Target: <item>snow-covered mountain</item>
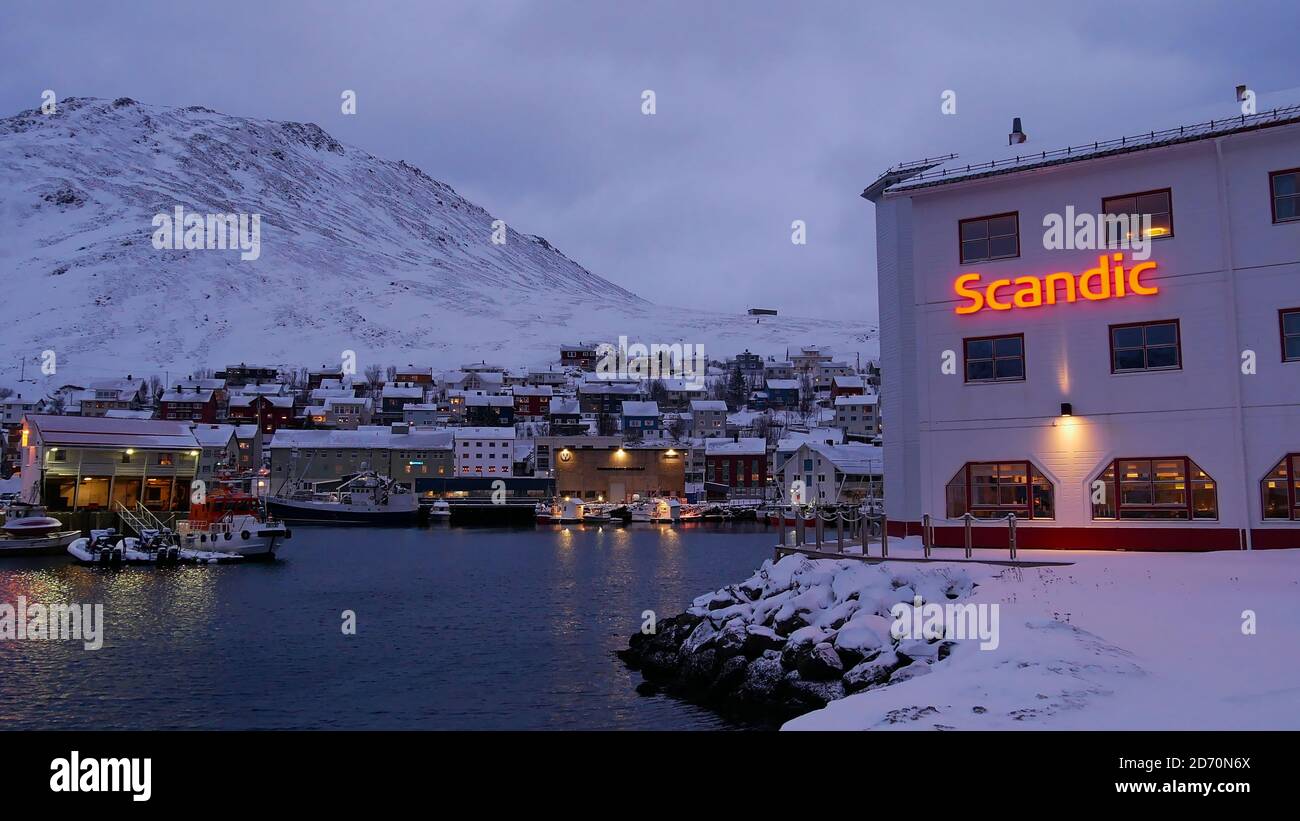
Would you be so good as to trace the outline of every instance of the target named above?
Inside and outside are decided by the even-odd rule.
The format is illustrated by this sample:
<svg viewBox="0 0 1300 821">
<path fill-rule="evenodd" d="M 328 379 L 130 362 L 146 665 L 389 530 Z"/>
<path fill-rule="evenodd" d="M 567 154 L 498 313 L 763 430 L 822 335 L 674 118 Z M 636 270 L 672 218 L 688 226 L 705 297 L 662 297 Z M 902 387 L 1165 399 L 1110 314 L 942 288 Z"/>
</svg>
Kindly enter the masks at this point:
<svg viewBox="0 0 1300 821">
<path fill-rule="evenodd" d="M 726 315 L 655 305 L 583 268 L 541 238 L 506 229 L 504 245 L 492 243 L 495 217 L 419 169 L 340 144 L 316 125 L 232 117 L 200 107 L 176 108 L 145 105 L 129 99 L 66 98 L 48 115 L 33 109 L 0 121 L 0 263 L 6 285 L 0 324 L 0 384 L 12 383 L 24 359 L 27 378 L 39 377 L 41 352 L 55 351 L 59 373 L 50 382 L 168 371 L 177 374 L 241 361 L 275 366 L 337 363 L 344 349 L 355 351 L 359 365 L 416 363 L 446 368 L 484 359 L 510 366 L 551 362 L 563 341 L 701 342 L 710 356 L 726 356 L 743 348 L 776 355 L 797 344 L 829 344 L 843 357 L 875 355 L 875 327 L 840 322 Z M 260 215 L 260 255 L 244 260 L 239 250 L 155 248 L 156 214 L 172 215 L 179 205 L 185 213 Z M 667 295 L 688 304 L 690 294 Z"/>
</svg>

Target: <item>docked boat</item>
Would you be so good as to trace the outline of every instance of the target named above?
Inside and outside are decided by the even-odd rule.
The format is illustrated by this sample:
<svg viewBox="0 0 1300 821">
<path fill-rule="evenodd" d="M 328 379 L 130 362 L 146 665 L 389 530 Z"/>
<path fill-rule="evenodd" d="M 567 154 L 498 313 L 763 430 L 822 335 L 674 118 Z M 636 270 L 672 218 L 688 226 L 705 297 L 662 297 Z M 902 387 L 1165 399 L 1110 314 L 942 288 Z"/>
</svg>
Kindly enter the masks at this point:
<svg viewBox="0 0 1300 821">
<path fill-rule="evenodd" d="M 422 515 L 416 494 L 389 478 L 371 471 L 364 471 L 350 477 L 330 490 L 321 490 L 322 486 L 334 483 L 314 483 L 284 495 L 274 495 L 266 497 L 266 507 L 269 515 L 286 522 L 351 525 L 402 525 L 416 523 Z"/>
<path fill-rule="evenodd" d="M 246 492 L 236 484 L 217 481 L 207 492 L 202 503 L 191 503 L 187 519 L 176 522 L 176 534 L 179 546 L 190 550 L 235 553 L 247 559 L 274 559 L 278 550 L 282 551 L 284 543 L 292 537 L 292 533 L 284 521 L 277 520 L 268 515 L 261 498 Z"/>
<path fill-rule="evenodd" d="M 768 509 L 764 517 L 767 524 L 777 526 L 796 526 L 801 518 L 806 526 L 812 527 L 816 525 L 817 519 L 817 512 L 811 507 L 788 506 Z"/>
<path fill-rule="evenodd" d="M 565 499 L 562 504 L 558 503 L 547 504 L 539 503 L 537 511 L 536 522 L 543 524 L 579 524 L 584 521 L 585 505 L 579 499 Z"/>
<path fill-rule="evenodd" d="M 57 555 L 63 553 L 72 542 L 82 535 L 79 530 L 64 530 L 62 521 L 47 515 L 42 506 L 23 503 L 14 503 L 4 510 L 3 525 L 0 525 L 0 556 Z"/>
<path fill-rule="evenodd" d="M 642 522 L 657 523 L 676 523 L 681 521 L 681 504 L 677 498 L 653 498 L 649 500 L 637 502 L 629 506 L 630 521 L 634 523 Z"/>
<path fill-rule="evenodd" d="M 428 516 L 431 521 L 449 521 L 452 513 L 449 502 L 445 500 L 440 499 L 432 502 L 428 507 Z"/>
<path fill-rule="evenodd" d="M 147 564 L 162 565 L 195 564 L 199 565 L 224 564 L 241 561 L 243 557 L 236 553 L 229 552 L 189 549 L 179 545 L 175 535 L 169 531 L 144 530 L 139 538 L 122 536 L 113 529 L 92 530 L 90 536 L 76 539 L 65 549 L 74 559 L 83 564 L 104 567 Z"/>
</svg>

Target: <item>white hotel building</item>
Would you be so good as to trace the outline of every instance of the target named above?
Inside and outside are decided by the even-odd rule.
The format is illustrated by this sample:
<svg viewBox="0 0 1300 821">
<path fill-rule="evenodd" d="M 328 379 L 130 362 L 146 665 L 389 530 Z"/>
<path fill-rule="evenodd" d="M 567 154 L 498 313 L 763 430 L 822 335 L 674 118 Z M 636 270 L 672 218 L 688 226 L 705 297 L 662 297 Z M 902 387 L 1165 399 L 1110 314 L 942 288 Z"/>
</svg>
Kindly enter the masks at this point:
<svg viewBox="0 0 1300 821">
<path fill-rule="evenodd" d="M 936 523 L 936 544 L 961 545 L 964 513 L 989 520 L 1015 513 L 1020 547 L 1155 550 L 1300 548 L 1300 111 L 1297 107 L 975 167 L 956 168 L 929 161 L 892 168 L 862 194 L 875 204 L 882 344 L 887 512 L 892 534 L 918 534 L 924 513 Z M 1148 267 L 1129 249 L 1049 250 L 1043 218 L 1070 208 L 1077 214 L 1144 213 L 1152 217 Z M 976 544 L 1006 545 L 1006 525 L 976 525 Z M 1118 252 L 1126 274 L 1092 270 L 1111 265 Z"/>
</svg>

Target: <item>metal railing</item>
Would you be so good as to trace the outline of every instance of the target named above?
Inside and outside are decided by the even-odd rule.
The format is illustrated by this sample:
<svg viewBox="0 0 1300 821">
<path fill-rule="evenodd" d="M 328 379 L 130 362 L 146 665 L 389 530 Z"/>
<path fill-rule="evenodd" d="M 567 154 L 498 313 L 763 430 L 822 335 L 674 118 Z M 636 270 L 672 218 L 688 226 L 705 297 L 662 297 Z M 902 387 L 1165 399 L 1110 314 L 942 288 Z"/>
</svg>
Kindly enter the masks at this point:
<svg viewBox="0 0 1300 821">
<path fill-rule="evenodd" d="M 846 546 L 861 545 L 861 557 L 869 556 L 869 544 L 876 539 L 880 539 L 882 559 L 888 556 L 887 517 L 883 514 L 868 514 L 857 508 L 845 509 L 814 508 L 807 514 L 796 507 L 790 511 L 796 520 L 792 530 L 781 521 L 778 542 L 778 550 L 783 548 L 813 550 L 817 552 L 832 552 L 844 554 Z M 811 515 L 813 519 L 811 543 L 808 539 L 808 520 Z M 833 526 L 833 541 L 827 536 L 828 524 Z M 781 511 L 780 516 L 784 519 L 785 513 Z M 834 551 L 828 550 L 834 544 Z"/>
<path fill-rule="evenodd" d="M 971 560 L 973 553 L 973 530 L 976 522 L 991 524 L 1006 521 L 1008 528 L 1008 542 L 1009 556 L 1012 561 L 1017 561 L 1017 516 L 1012 512 L 1005 516 L 993 518 L 977 518 L 968 512 L 958 519 L 940 519 L 946 522 L 961 522 L 964 530 L 964 557 Z M 929 514 L 922 514 L 922 537 L 924 557 L 930 558 L 934 547 L 934 518 Z"/>
</svg>

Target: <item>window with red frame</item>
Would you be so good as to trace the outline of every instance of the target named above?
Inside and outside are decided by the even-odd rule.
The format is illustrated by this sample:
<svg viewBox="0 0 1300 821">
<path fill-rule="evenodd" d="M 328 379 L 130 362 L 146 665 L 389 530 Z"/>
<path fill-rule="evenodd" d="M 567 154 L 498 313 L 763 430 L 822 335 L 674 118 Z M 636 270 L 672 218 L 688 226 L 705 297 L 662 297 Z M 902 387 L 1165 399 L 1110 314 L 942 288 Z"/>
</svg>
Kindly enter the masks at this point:
<svg viewBox="0 0 1300 821">
<path fill-rule="evenodd" d="M 1154 458 L 1150 457 L 1117 459 L 1107 465 L 1092 484 L 1093 519 L 1172 520 L 1217 520 L 1217 486 L 1213 479 L 1194 462 L 1185 456 Z"/>
<path fill-rule="evenodd" d="M 1265 477 L 1261 482 L 1261 494 L 1263 519 L 1300 520 L 1300 454 L 1293 453 L 1283 457 Z"/>
<path fill-rule="evenodd" d="M 1001 518 L 1012 512 L 1021 519 L 1054 519 L 1054 486 L 1031 462 L 1017 461 L 965 463 L 946 486 L 947 518 L 959 518 L 969 511 L 974 518 Z"/>
</svg>

